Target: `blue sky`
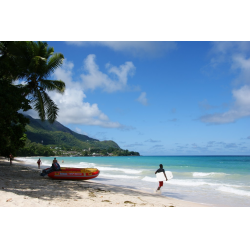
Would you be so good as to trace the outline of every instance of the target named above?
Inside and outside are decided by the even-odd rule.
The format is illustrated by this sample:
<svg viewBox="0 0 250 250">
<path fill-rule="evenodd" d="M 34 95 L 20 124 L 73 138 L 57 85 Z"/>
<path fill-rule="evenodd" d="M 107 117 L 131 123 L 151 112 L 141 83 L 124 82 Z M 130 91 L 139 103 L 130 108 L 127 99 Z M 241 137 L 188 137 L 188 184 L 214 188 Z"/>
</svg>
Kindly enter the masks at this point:
<svg viewBox="0 0 250 250">
<path fill-rule="evenodd" d="M 52 78 L 63 80 L 66 84 L 66 92 L 62 95 L 53 92 L 49 93 L 60 109 L 58 121 L 76 132 L 101 140 L 114 140 L 121 148 L 140 152 L 143 155 L 198 155 L 249 154 L 250 144 L 250 134 L 249 130 L 250 120 L 250 42 L 244 42 L 124 42 L 56 42 L 48 41 L 49 45 L 55 48 L 55 52 L 62 52 L 65 58 L 63 66 L 55 72 Z M 31 116 L 36 117 L 35 112 L 31 111 Z"/>
</svg>

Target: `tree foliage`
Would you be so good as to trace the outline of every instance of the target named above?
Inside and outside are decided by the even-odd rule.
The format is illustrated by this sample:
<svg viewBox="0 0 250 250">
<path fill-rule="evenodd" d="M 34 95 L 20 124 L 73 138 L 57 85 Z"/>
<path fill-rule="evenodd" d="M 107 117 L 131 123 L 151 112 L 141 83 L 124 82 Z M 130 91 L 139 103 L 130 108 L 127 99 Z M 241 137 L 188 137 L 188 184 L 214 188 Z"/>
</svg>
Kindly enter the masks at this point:
<svg viewBox="0 0 250 250">
<path fill-rule="evenodd" d="M 20 41 L 22 42 L 0 42 L 0 74 L 9 78 L 13 81 L 16 80 L 20 80 L 24 81 L 23 90 L 26 96 L 31 102 L 32 107 L 37 111 L 39 116 L 42 121 L 46 119 L 52 123 L 56 120 L 58 113 L 58 108 L 54 102 L 49 96 L 47 92 L 55 90 L 63 94 L 65 87 L 65 83 L 60 80 L 52 80 L 48 79 L 55 70 L 62 65 L 64 57 L 62 53 L 54 53 L 54 48 L 48 46 L 47 42 Z"/>
<path fill-rule="evenodd" d="M 30 109 L 29 101 L 22 94 L 22 89 L 17 86 L 11 85 L 9 80 L 0 78 L 0 118 L 1 116 L 0 123 L 0 155 L 7 156 L 11 153 L 15 155 L 18 148 L 23 147 L 25 143 L 26 136 L 24 133 L 26 124 L 30 121 L 17 111 L 22 108 L 25 111 Z"/>
<path fill-rule="evenodd" d="M 1 117 L 0 124 L 0 154 L 7 156 L 11 153 L 14 155 L 18 149 L 24 145 L 25 139 L 25 126 L 29 120 L 19 113 L 20 110 L 26 111 L 31 108 L 35 109 L 42 120 L 48 119 L 48 121 L 52 123 L 56 120 L 58 113 L 58 108 L 48 95 L 47 91 L 55 90 L 63 94 L 65 87 L 65 83 L 61 81 L 53 80 L 48 79 L 55 70 L 62 65 L 64 57 L 61 53 L 54 53 L 54 49 L 45 42 L 32 42 L 20 41 L 22 42 L 12 41 L 10 42 L 6 41 L 4 42 L 0 42 L 0 113 Z M 21 81 L 23 84 L 17 84 L 17 80 Z"/>
<path fill-rule="evenodd" d="M 31 142 L 31 141 L 27 139 L 26 144 L 25 142 L 25 147 L 19 149 L 17 153 L 18 156 L 54 156 L 55 154 L 53 150 L 48 146 L 45 146 L 39 143 Z"/>
</svg>

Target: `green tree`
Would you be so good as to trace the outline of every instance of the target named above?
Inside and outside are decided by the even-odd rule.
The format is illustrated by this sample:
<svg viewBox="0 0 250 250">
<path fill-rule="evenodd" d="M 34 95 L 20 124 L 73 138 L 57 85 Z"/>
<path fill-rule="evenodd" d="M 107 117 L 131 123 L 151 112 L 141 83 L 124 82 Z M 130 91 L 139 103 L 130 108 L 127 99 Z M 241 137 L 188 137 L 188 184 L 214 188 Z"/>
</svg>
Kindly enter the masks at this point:
<svg viewBox="0 0 250 250">
<path fill-rule="evenodd" d="M 65 88 L 65 83 L 61 81 L 53 80 L 48 79 L 53 72 L 60 66 L 62 65 L 64 57 L 61 53 L 54 53 L 54 49 L 45 42 L 9 42 L 0 42 L 0 113 L 1 117 L 0 122 L 0 154 L 6 156 L 11 153 L 14 154 L 19 148 L 23 146 L 26 138 L 24 134 L 25 130 L 25 126 L 29 120 L 17 111 L 21 110 L 26 111 L 32 107 L 37 111 L 42 121 L 43 121 L 47 118 L 52 124 L 55 121 L 58 114 L 58 108 L 51 98 L 48 96 L 47 91 L 57 90 L 58 92 L 63 93 Z M 13 84 L 15 80 L 20 80 L 24 81 L 24 84 L 15 85 Z"/>
<path fill-rule="evenodd" d="M 31 108 L 29 104 L 29 100 L 26 99 L 22 94 L 23 90 L 17 86 L 11 85 L 9 80 L 0 76 L 0 118 L 1 116 L 0 123 L 0 155 L 8 157 L 10 153 L 16 155 L 17 150 L 25 145 L 26 135 L 24 134 L 26 125 L 30 121 L 25 117 L 22 114 L 18 113 L 19 109 L 26 111 Z"/>
<path fill-rule="evenodd" d="M 87 151 L 83 151 L 83 156 L 88 156 L 89 155 Z"/>
<path fill-rule="evenodd" d="M 65 87 L 65 83 L 60 80 L 52 80 L 48 79 L 55 70 L 62 65 L 64 57 L 61 53 L 54 53 L 54 48 L 48 46 L 47 42 L 21 41 L 23 42 L 0 42 L 0 75 L 10 78 L 12 80 L 24 80 L 25 84 L 23 87 L 23 93 L 31 103 L 32 107 L 37 111 L 39 116 L 42 121 L 46 119 L 52 123 L 56 120 L 58 113 L 58 108 L 54 102 L 49 96 L 47 92 L 55 90 L 63 94 Z"/>
</svg>

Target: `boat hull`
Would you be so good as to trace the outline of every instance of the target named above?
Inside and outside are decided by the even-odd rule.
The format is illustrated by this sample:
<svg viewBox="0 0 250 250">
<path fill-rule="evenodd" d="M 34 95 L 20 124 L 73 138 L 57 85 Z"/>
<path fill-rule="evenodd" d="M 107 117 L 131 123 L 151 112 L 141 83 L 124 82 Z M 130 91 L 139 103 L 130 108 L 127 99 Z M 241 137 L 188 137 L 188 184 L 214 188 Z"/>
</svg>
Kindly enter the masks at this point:
<svg viewBox="0 0 250 250">
<path fill-rule="evenodd" d="M 49 177 L 53 179 L 59 179 L 64 180 L 62 179 L 75 180 L 87 180 L 95 178 L 99 175 L 100 171 L 98 169 L 90 168 L 61 168 L 61 171 L 55 171 L 48 174 Z"/>
</svg>

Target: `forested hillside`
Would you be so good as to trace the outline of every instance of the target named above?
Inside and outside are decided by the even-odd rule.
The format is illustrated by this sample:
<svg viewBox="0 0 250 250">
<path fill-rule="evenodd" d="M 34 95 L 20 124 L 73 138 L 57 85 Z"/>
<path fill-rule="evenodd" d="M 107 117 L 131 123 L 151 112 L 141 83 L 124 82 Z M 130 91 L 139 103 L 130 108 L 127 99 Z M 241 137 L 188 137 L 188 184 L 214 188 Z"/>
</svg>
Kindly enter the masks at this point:
<svg viewBox="0 0 250 250">
<path fill-rule="evenodd" d="M 79 134 L 62 125 L 62 124 L 56 121 L 52 124 L 47 121 L 42 121 L 39 119 L 35 119 L 30 116 L 25 116 L 30 119 L 30 123 L 26 127 L 26 131 L 27 139 L 26 144 L 24 148 L 19 150 L 18 154 L 21 156 L 42 155 L 79 155 L 86 156 L 94 154 L 99 155 L 139 155 L 139 153 L 135 152 L 121 149 L 118 144 L 111 140 L 101 141 L 88 137 L 88 136 Z"/>
</svg>

